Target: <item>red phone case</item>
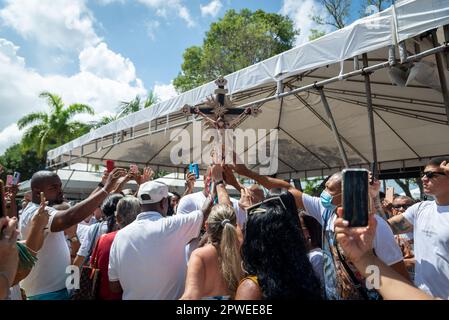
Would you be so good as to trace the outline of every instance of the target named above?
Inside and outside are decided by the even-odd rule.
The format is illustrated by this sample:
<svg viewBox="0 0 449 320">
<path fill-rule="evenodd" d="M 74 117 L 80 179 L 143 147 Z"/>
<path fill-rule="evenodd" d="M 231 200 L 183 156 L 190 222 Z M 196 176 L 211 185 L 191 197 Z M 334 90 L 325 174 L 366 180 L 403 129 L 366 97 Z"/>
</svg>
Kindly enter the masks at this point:
<svg viewBox="0 0 449 320">
<path fill-rule="evenodd" d="M 113 160 L 107 160 L 106 163 L 107 171 L 110 172 L 114 169 L 115 165 Z"/>
</svg>

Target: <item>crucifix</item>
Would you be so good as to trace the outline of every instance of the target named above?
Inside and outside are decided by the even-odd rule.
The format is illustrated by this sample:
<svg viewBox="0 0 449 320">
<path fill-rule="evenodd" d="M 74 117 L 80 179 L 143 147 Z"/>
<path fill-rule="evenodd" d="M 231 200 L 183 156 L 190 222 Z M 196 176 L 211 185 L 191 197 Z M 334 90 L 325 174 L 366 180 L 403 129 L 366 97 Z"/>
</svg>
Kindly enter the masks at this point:
<svg viewBox="0 0 449 320">
<path fill-rule="evenodd" d="M 188 115 L 193 114 L 201 116 L 206 123 L 206 127 L 214 129 L 235 129 L 247 116 L 252 115 L 255 117 L 261 112 L 257 107 L 253 106 L 242 109 L 231 108 L 233 105 L 228 96 L 225 95 L 229 92 L 225 87 L 227 80 L 220 76 L 215 82 L 218 87 L 215 91 L 216 97 L 212 96 L 205 98 L 207 99 L 205 103 L 208 107 L 204 108 L 194 107 L 186 104 L 183 108 L 183 112 Z"/>
<path fill-rule="evenodd" d="M 225 139 L 225 129 L 235 129 L 246 117 L 251 115 L 255 117 L 262 111 L 255 106 L 248 107 L 244 109 L 240 109 L 232 108 L 233 104 L 232 103 L 227 95 L 228 91 L 225 87 L 227 80 L 220 76 L 215 82 L 218 88 L 214 91 L 216 96 L 207 97 L 205 103 L 207 107 L 203 108 L 195 107 L 186 104 L 182 109 L 185 114 L 189 115 L 194 114 L 198 116 L 201 116 L 205 123 L 206 128 L 218 130 L 219 136 L 219 141 L 221 140 L 222 157 L 224 161 L 225 147 L 224 143 Z M 212 137 L 211 139 L 210 144 L 212 141 Z"/>
</svg>

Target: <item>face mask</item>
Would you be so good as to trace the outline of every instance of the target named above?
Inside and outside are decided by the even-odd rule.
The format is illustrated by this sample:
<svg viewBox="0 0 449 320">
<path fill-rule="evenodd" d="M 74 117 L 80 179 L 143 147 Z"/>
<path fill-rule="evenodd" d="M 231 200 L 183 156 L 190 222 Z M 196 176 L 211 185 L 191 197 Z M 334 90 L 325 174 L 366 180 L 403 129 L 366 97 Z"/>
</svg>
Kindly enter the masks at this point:
<svg viewBox="0 0 449 320">
<path fill-rule="evenodd" d="M 321 204 L 327 209 L 333 210 L 337 207 L 333 204 L 332 205 L 333 196 L 329 194 L 326 190 L 323 190 L 320 196 Z"/>
</svg>

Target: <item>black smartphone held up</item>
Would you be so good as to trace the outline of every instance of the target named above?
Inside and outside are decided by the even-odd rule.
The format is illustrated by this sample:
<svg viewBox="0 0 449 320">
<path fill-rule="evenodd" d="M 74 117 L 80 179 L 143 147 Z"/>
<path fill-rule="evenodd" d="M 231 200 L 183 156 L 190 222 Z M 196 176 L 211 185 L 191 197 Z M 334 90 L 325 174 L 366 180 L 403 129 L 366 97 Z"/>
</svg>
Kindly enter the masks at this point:
<svg viewBox="0 0 449 320">
<path fill-rule="evenodd" d="M 349 227 L 364 227 L 368 225 L 369 203 L 368 189 L 369 179 L 369 172 L 365 169 L 343 169 L 343 176 L 342 185 L 343 201 L 344 219 L 349 222 Z"/>
<path fill-rule="evenodd" d="M 371 165 L 371 170 L 372 176 L 369 183 L 372 185 L 374 182 L 374 181 L 378 179 L 377 174 L 378 174 L 377 171 L 377 163 L 375 162 L 374 161 Z"/>
</svg>

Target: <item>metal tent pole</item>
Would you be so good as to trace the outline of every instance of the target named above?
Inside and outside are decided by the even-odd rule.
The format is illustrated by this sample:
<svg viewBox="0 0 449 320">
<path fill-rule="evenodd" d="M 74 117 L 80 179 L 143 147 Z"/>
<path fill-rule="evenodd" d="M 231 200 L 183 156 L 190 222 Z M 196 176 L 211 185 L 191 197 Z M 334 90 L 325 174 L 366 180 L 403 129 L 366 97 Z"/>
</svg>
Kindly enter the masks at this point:
<svg viewBox="0 0 449 320">
<path fill-rule="evenodd" d="M 370 73 L 366 72 L 364 74 L 366 91 L 367 105 L 368 116 L 370 137 L 371 138 L 372 150 L 373 161 L 376 166 L 377 164 L 377 150 L 375 132 L 374 119 L 373 108 L 372 95 L 370 77 Z M 363 54 L 363 62 L 364 68 L 368 67 L 368 59 L 367 54 Z"/>
<path fill-rule="evenodd" d="M 446 111 L 446 115 L 449 123 L 449 96 L 446 77 L 444 71 L 443 61 L 440 53 L 436 52 L 435 55 L 440 82 L 443 98 Z M 438 47 L 439 46 L 437 36 L 436 30 L 435 29 L 432 33 L 432 42 L 434 47 Z"/>
<path fill-rule="evenodd" d="M 341 157 L 346 168 L 350 167 L 349 166 L 349 163 L 346 152 L 344 148 L 333 116 L 331 111 L 326 97 L 322 87 L 317 87 L 316 89 L 318 90 L 321 96 L 321 99 L 327 115 L 335 138 L 341 155 Z"/>
</svg>

